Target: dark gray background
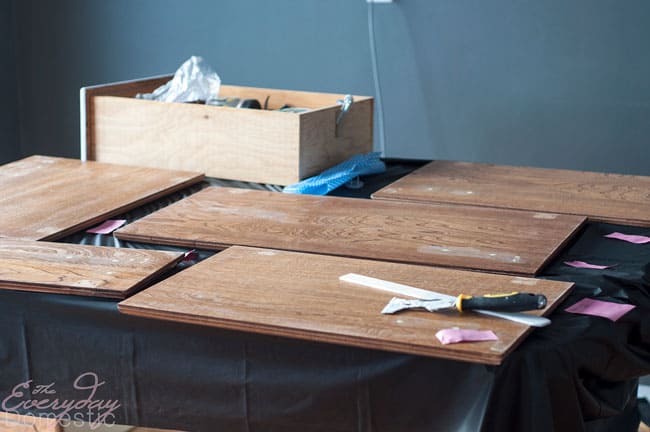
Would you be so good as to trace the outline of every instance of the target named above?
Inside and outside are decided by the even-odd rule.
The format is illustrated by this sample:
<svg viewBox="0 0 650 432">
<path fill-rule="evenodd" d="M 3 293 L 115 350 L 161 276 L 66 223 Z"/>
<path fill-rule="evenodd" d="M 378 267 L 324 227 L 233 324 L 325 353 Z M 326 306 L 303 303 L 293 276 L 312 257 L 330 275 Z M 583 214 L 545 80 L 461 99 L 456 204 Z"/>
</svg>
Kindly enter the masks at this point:
<svg viewBox="0 0 650 432">
<path fill-rule="evenodd" d="M 385 111 L 387 157 L 451 159 L 643 174 L 650 175 L 650 3 L 646 0 L 399 0 L 392 5 L 375 5 L 377 48 Z M 367 24 L 367 4 L 360 0 L 0 0 L 0 57 L 1 162 L 35 153 L 79 157 L 78 90 L 82 86 L 173 72 L 189 55 L 200 54 L 219 72 L 224 83 L 368 95 L 374 95 Z"/>
<path fill-rule="evenodd" d="M 0 163 L 19 158 L 21 154 L 20 150 L 18 130 L 18 89 L 15 34 L 13 8 L 12 1 L 0 0 L 0 125 Z"/>
</svg>

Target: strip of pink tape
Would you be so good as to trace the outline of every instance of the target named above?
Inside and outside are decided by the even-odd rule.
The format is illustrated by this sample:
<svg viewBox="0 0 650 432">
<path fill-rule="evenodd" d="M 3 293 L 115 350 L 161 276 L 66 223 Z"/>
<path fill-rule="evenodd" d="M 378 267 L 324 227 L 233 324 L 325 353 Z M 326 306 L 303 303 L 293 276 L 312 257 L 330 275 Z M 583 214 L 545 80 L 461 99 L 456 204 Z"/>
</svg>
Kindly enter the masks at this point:
<svg viewBox="0 0 650 432">
<path fill-rule="evenodd" d="M 86 231 L 87 233 L 100 234 L 109 234 L 111 233 L 125 224 L 127 220 L 107 220 L 99 225 Z"/>
</svg>

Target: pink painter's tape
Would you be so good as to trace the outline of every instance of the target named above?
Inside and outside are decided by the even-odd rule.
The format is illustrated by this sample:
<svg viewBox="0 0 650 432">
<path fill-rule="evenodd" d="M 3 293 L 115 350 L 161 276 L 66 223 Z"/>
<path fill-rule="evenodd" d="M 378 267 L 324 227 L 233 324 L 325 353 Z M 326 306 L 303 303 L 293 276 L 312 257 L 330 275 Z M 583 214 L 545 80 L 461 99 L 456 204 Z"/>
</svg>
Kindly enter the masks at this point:
<svg viewBox="0 0 650 432">
<path fill-rule="evenodd" d="M 87 233 L 98 234 L 109 234 L 121 227 L 126 223 L 126 220 L 107 220 L 99 225 L 86 231 Z"/>
<path fill-rule="evenodd" d="M 634 305 L 609 302 L 587 298 L 585 298 L 564 310 L 571 313 L 603 317 L 615 322 L 621 317 L 636 307 Z"/>
<path fill-rule="evenodd" d="M 580 261 L 566 261 L 568 262 L 564 262 L 564 264 L 575 268 L 594 269 L 605 269 L 610 268 L 615 266 L 617 264 L 611 265 L 601 265 L 591 264 L 586 262 Z"/>
<path fill-rule="evenodd" d="M 619 232 L 615 232 L 604 236 L 604 237 L 608 238 L 621 240 L 632 243 L 637 244 L 641 244 L 650 243 L 650 237 L 637 235 L 632 235 L 624 234 Z"/>
<path fill-rule="evenodd" d="M 448 329 L 443 329 L 437 332 L 436 336 L 442 344 L 447 344 L 463 342 L 482 341 L 487 341 L 498 340 L 498 338 L 492 330 L 473 330 L 454 328 L 450 328 Z"/>
</svg>

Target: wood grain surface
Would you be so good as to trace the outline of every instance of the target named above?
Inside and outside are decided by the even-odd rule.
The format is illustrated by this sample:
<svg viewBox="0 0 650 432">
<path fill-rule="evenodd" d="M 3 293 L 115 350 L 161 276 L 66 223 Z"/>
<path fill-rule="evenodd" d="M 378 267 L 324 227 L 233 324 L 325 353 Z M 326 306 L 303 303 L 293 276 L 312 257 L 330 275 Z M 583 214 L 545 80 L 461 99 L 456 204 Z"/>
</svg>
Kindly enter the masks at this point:
<svg viewBox="0 0 650 432">
<path fill-rule="evenodd" d="M 114 298 L 122 299 L 151 281 L 182 259 L 182 254 L 169 252 L 140 249 L 126 249 L 109 247 L 91 246 L 16 239 L 0 238 L 0 289 L 40 292 Z"/>
<path fill-rule="evenodd" d="M 114 234 L 120 239 L 210 249 L 221 249 L 233 245 L 253 246 L 429 265 L 435 265 L 534 275 L 548 261 L 584 222 L 582 217 L 459 206 L 438 206 L 332 197 L 321 197 L 227 188 L 207 188 L 187 198 L 124 227 Z"/>
<path fill-rule="evenodd" d="M 44 418 L 28 415 L 21 415 L 4 412 L 0 412 L 0 432 L 60 432 L 62 431 L 61 427 L 56 419 L 48 418 Z"/>
<path fill-rule="evenodd" d="M 590 220 L 644 226 L 650 226 L 650 177 L 552 169 L 548 169 L 447 161 L 434 161 L 377 192 L 372 197 L 376 199 L 410 201 L 424 203 L 439 203 L 458 204 L 570 214 L 587 216 Z"/>
<path fill-rule="evenodd" d="M 393 295 L 389 293 L 339 281 L 341 275 L 352 272 L 452 295 L 467 294 L 474 295 L 514 291 L 543 293 L 549 300 L 547 309 L 530 313 L 540 315 L 549 313 L 568 292 L 573 284 L 568 283 L 448 269 L 245 247 L 232 247 L 135 295 L 117 305 L 120 311 L 132 315 L 317 341 L 489 364 L 499 364 L 531 329 L 526 325 L 473 313 L 410 311 L 384 316 L 380 312 Z M 494 331 L 500 340 L 484 342 L 443 345 L 435 338 L 436 331 L 453 327 Z"/>
<path fill-rule="evenodd" d="M 133 167 L 42 156 L 32 156 L 0 167 L 0 237 L 8 237 L 38 240 L 53 240 L 99 223 L 106 219 L 202 180 L 204 175 L 189 172 Z"/>
</svg>

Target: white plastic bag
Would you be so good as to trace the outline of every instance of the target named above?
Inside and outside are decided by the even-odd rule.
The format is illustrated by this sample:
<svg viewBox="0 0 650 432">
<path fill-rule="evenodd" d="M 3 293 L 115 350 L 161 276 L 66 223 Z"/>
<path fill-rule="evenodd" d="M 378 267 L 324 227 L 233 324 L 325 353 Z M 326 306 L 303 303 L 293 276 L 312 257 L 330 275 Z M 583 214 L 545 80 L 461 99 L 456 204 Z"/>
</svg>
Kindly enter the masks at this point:
<svg viewBox="0 0 650 432">
<path fill-rule="evenodd" d="M 189 102 L 204 101 L 218 97 L 221 81 L 219 76 L 200 56 L 193 56 L 186 60 L 176 72 L 172 80 L 148 94 L 137 94 L 138 98 L 168 102 Z"/>
</svg>

